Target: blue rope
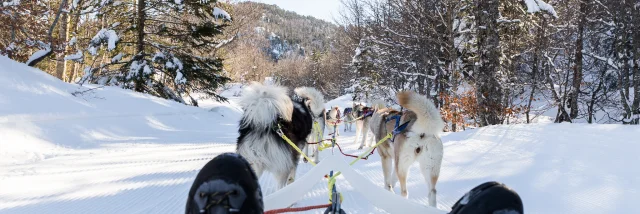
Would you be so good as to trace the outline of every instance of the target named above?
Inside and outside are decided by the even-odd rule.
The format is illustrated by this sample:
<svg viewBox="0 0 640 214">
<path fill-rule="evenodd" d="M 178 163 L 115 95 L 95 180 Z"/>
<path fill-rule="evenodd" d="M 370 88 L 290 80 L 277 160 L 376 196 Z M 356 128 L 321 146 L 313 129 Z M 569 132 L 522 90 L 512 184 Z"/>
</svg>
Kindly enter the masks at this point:
<svg viewBox="0 0 640 214">
<path fill-rule="evenodd" d="M 392 132 L 393 138 L 392 136 L 391 142 L 394 142 L 397 135 L 402 132 L 407 128 L 410 121 L 405 122 L 404 124 L 400 125 L 401 115 L 394 115 L 394 116 L 387 118 L 385 123 L 387 123 L 392 120 L 395 120 L 394 130 Z"/>
</svg>

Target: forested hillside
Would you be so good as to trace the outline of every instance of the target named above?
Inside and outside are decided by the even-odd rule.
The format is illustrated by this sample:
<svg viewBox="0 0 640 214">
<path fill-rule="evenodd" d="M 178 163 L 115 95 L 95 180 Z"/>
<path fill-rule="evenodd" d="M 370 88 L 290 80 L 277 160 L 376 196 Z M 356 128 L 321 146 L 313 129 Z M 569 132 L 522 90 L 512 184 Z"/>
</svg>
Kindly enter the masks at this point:
<svg viewBox="0 0 640 214">
<path fill-rule="evenodd" d="M 514 122 L 529 123 L 540 114 L 547 114 L 557 122 L 624 123 L 638 124 L 640 117 L 640 30 L 640 1 L 600 0 L 467 0 L 409 1 L 345 0 L 340 25 L 346 29 L 346 33 L 357 46 L 349 69 L 359 75 L 357 92 L 366 96 L 376 95 L 390 99 L 395 91 L 410 88 L 433 97 L 453 131 L 461 125 L 482 126 Z"/>
<path fill-rule="evenodd" d="M 331 99 L 350 92 L 356 100 L 386 99 L 392 105 L 395 91 L 409 89 L 430 95 L 441 109 L 449 129 L 457 131 L 462 127 L 509 123 L 529 123 L 543 115 L 559 122 L 614 123 L 637 124 L 640 120 L 640 11 L 640 1 L 596 0 L 466 0 L 410 1 L 344 0 L 342 9 L 331 23 L 285 10 L 273 5 L 245 1 L 235 2 L 200 1 L 152 1 L 48 0 L 27 1 L 3 0 L 0 9 L 0 53 L 12 59 L 41 69 L 62 80 L 81 84 L 88 83 L 121 87 L 197 106 L 191 94 L 200 92 L 224 101 L 217 91 L 227 82 L 263 81 L 269 76 L 285 86 L 315 86 Z"/>
<path fill-rule="evenodd" d="M 282 84 L 294 87 L 302 85 L 315 86 L 331 97 L 336 97 L 343 93 L 348 77 L 345 72 L 352 53 L 347 49 L 341 52 L 340 48 L 345 42 L 344 36 L 337 25 L 308 16 L 303 16 L 280 8 L 275 5 L 251 2 L 242 2 L 233 5 L 234 16 L 236 19 L 233 25 L 237 30 L 231 32 L 237 35 L 236 39 L 225 48 L 226 68 L 234 80 L 243 82 L 248 81 L 262 81 L 266 77 L 274 77 Z"/>
</svg>

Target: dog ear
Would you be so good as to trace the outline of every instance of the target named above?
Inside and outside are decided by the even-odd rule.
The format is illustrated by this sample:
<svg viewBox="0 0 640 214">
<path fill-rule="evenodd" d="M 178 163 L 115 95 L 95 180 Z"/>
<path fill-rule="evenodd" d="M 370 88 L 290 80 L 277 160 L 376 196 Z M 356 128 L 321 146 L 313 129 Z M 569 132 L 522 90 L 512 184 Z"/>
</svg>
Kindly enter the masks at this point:
<svg viewBox="0 0 640 214">
<path fill-rule="evenodd" d="M 310 109 L 312 107 L 310 106 L 311 104 L 311 100 L 306 100 L 305 103 Z"/>
</svg>

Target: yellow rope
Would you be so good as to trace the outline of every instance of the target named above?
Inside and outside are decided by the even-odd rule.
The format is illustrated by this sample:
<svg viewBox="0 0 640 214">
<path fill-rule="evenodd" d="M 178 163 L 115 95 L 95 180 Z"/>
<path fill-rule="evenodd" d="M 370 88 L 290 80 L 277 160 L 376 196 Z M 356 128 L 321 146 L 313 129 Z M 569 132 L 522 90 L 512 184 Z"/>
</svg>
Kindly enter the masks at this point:
<svg viewBox="0 0 640 214">
<path fill-rule="evenodd" d="M 282 132 L 280 124 L 278 124 L 278 128 L 277 133 L 291 146 L 298 152 L 310 163 L 314 166 L 316 166 L 315 162 L 312 161 L 307 155 L 302 152 L 300 148 L 296 145 Z"/>
<path fill-rule="evenodd" d="M 364 156 L 372 152 L 373 150 L 374 149 L 383 143 L 387 140 L 393 137 L 392 133 L 388 133 L 384 138 L 377 142 L 374 146 L 370 148 L 365 152 L 358 156 L 358 158 L 357 158 L 350 163 L 350 165 L 352 165 L 354 164 Z"/>
<path fill-rule="evenodd" d="M 352 123 L 357 121 L 363 118 L 364 118 L 364 116 L 360 116 L 362 117 L 359 117 L 350 121 L 346 121 L 346 120 L 343 122 L 348 123 Z"/>
<path fill-rule="evenodd" d="M 316 132 L 317 135 L 315 136 L 317 136 L 316 141 L 320 141 L 322 137 L 321 134 L 322 134 L 321 131 L 319 124 L 317 121 L 314 121 L 314 128 Z"/>
<path fill-rule="evenodd" d="M 278 124 L 278 128 L 277 133 L 291 146 L 298 152 L 310 163 L 314 166 L 316 166 L 315 162 L 312 161 L 307 155 L 302 152 L 300 148 L 291 141 L 282 131 L 280 124 Z M 370 153 L 377 147 L 393 136 L 390 132 L 384 138 L 377 142 L 374 146 L 370 148 L 365 152 L 360 155 L 353 161 L 349 164 L 351 165 L 355 164 L 359 160 L 367 154 Z M 328 185 L 329 189 L 330 191 L 336 182 L 336 177 L 342 173 L 338 172 L 329 178 Z M 319 145 L 319 149 L 323 148 L 327 146 L 324 142 L 323 144 Z M 329 201 L 332 202 L 332 195 L 331 190 L 329 193 Z M 343 197 L 341 193 L 339 193 L 341 203 L 343 201 Z M 316 121 L 315 125 L 317 131 L 319 129 Z M 331 144 L 328 145 L 330 148 Z"/>
<path fill-rule="evenodd" d="M 388 133 L 384 138 L 377 142 L 374 146 L 370 148 L 365 152 L 360 155 L 348 165 L 353 166 L 358 160 L 362 159 L 362 157 L 372 152 L 373 150 L 374 149 L 383 143 L 387 140 L 393 137 L 392 133 Z M 329 189 L 331 189 L 333 185 L 336 181 L 336 177 L 342 174 L 340 173 L 342 172 L 338 172 L 333 175 L 333 176 L 329 178 Z M 332 196 L 331 192 L 329 195 L 330 200 L 331 202 Z M 341 197 L 341 202 L 342 200 L 342 195 L 340 195 Z"/>
</svg>

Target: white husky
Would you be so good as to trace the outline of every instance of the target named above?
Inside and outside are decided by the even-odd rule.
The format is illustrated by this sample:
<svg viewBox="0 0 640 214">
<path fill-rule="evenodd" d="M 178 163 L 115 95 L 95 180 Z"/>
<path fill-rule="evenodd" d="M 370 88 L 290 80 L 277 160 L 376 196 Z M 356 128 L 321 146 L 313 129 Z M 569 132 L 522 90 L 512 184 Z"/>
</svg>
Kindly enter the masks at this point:
<svg viewBox="0 0 640 214">
<path fill-rule="evenodd" d="M 339 129 L 336 127 L 343 123 L 343 119 L 340 113 L 339 107 L 336 106 L 331 108 L 327 114 L 327 116 L 326 123 L 328 127 L 330 133 L 333 129 L 335 131 L 332 133 L 339 137 Z"/>
<path fill-rule="evenodd" d="M 308 104 L 313 114 L 313 128 L 311 134 L 307 138 L 307 143 L 315 143 L 306 145 L 304 149 L 304 153 L 312 159 L 315 163 L 319 163 L 319 145 L 323 142 L 320 142 L 324 136 L 325 127 L 326 119 L 326 111 L 324 108 L 324 99 L 322 93 L 314 88 L 306 87 L 295 88 L 294 92 L 299 96 L 312 101 L 313 103 Z M 304 159 L 302 160 L 306 162 L 308 160 Z"/>
<path fill-rule="evenodd" d="M 439 176 L 443 153 L 443 145 L 440 139 L 439 134 L 444 127 L 444 123 L 438 110 L 430 99 L 426 97 L 413 92 L 404 91 L 397 95 L 399 104 L 409 110 L 401 112 L 388 108 L 378 109 L 373 115 L 370 122 L 370 126 L 377 142 L 385 137 L 388 133 L 392 133 L 395 128 L 395 118 L 400 119 L 399 124 L 409 123 L 405 130 L 399 133 L 391 139 L 382 144 L 378 147 L 378 151 L 381 157 L 382 166 L 385 182 L 385 188 L 391 191 L 396 182 L 396 178 L 400 180 L 401 193 L 403 197 L 408 197 L 407 182 L 408 169 L 416 160 L 419 164 L 423 175 L 430 188 L 429 197 L 429 204 L 436 207 L 436 184 Z M 392 163 L 394 163 L 394 171 L 392 172 Z"/>
</svg>

